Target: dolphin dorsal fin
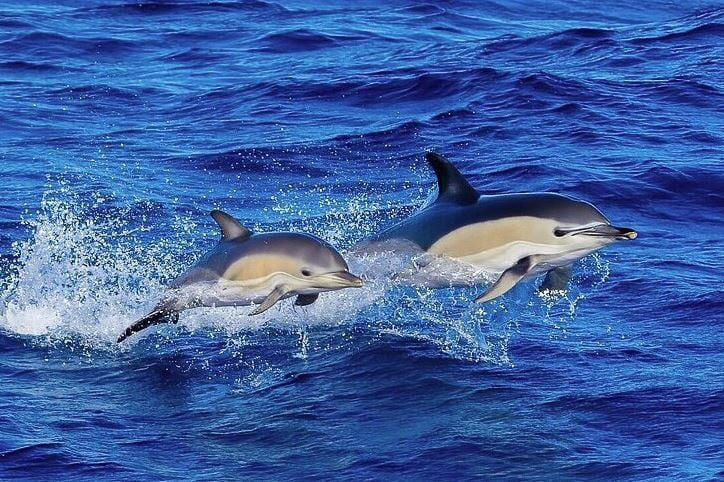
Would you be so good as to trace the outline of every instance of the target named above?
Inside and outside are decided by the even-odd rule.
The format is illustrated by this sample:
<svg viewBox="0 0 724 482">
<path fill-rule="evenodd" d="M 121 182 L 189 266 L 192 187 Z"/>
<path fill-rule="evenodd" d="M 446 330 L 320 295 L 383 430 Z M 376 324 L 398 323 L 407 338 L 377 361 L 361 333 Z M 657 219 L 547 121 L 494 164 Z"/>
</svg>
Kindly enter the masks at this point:
<svg viewBox="0 0 724 482">
<path fill-rule="evenodd" d="M 436 201 L 445 200 L 459 204 L 471 204 L 476 202 L 480 195 L 469 183 L 453 164 L 446 158 L 436 153 L 427 151 L 424 157 L 434 171 L 437 177 L 439 193 Z"/>
<path fill-rule="evenodd" d="M 246 228 L 238 221 L 230 215 L 220 210 L 213 210 L 210 214 L 218 224 L 222 232 L 222 241 L 226 241 L 234 239 L 243 239 L 251 236 L 252 232 Z"/>
</svg>

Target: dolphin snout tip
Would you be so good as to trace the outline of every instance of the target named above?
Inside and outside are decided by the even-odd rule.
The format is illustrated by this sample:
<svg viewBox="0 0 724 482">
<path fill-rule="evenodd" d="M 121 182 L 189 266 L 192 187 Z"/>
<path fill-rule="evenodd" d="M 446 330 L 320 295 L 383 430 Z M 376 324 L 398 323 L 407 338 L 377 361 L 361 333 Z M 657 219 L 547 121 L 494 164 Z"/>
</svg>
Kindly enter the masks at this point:
<svg viewBox="0 0 724 482">
<path fill-rule="evenodd" d="M 596 233 L 601 233 L 597 235 L 607 236 L 611 237 L 616 240 L 633 240 L 637 238 L 638 234 L 636 230 L 629 228 L 610 225 L 602 225 L 594 227 L 592 231 Z"/>
<path fill-rule="evenodd" d="M 618 228 L 619 230 L 619 239 L 623 238 L 624 239 L 633 240 L 637 238 L 638 234 L 636 230 L 628 228 Z"/>
<path fill-rule="evenodd" d="M 340 271 L 332 275 L 346 287 L 353 287 L 357 288 L 362 287 L 364 283 L 361 278 L 347 271 Z"/>
</svg>

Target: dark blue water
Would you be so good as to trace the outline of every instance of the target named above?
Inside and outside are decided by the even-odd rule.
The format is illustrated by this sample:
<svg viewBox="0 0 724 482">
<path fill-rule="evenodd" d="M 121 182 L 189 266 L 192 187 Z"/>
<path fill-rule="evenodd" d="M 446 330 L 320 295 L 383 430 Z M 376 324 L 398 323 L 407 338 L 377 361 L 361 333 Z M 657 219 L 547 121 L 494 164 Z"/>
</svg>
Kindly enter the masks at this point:
<svg viewBox="0 0 724 482">
<path fill-rule="evenodd" d="M 246 478 L 435 479 L 711 479 L 724 477 L 724 325 L 722 241 L 724 216 L 724 7 L 716 1 L 491 1 L 462 3 L 241 1 L 195 2 L 43 1 L 0 4 L 0 478 L 149 480 Z M 113 342 L 121 329 L 150 309 L 165 283 L 212 245 L 219 235 L 207 211 L 224 208 L 258 231 L 286 229 L 316 233 L 343 249 L 415 210 L 435 189 L 422 157 L 427 148 L 451 157 L 482 192 L 554 191 L 590 200 L 616 224 L 637 228 L 640 237 L 582 260 L 566 295 L 542 299 L 530 281 L 485 306 L 472 304 L 482 286 L 431 291 L 380 280 L 360 289 L 323 294 L 315 305 L 294 310 L 288 302 L 260 317 L 247 317 L 248 309 L 199 309 L 182 314 L 180 325 L 160 327 L 119 346 Z M 397 260 L 349 258 L 356 272 Z"/>
</svg>

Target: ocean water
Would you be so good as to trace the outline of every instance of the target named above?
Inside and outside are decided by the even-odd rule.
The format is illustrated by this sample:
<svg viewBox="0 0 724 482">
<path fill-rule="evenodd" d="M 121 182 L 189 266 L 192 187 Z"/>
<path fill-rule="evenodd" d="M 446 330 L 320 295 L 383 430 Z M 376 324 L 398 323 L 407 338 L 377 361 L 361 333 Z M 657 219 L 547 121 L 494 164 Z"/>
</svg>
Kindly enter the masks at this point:
<svg viewBox="0 0 724 482">
<path fill-rule="evenodd" d="M 0 480 L 432 479 L 709 480 L 724 478 L 724 325 L 722 241 L 724 230 L 724 5 L 715 1 L 538 0 L 441 2 L 159 1 L 0 1 Z M 288 300 L 260 317 L 248 317 L 248 308 L 200 309 L 182 313 L 179 325 L 155 327 L 119 346 L 114 341 L 123 328 L 149 310 L 167 282 L 214 244 L 219 234 L 207 211 L 223 208 L 257 231 L 289 230 L 315 233 L 347 253 L 357 241 L 409 214 L 435 193 L 434 178 L 421 157 L 426 148 L 448 155 L 483 193 L 554 191 L 592 201 L 616 224 L 639 230 L 636 242 L 621 243 L 582 260 L 565 295 L 539 297 L 534 279 L 485 306 L 471 303 L 484 286 L 435 290 L 405 286 L 381 276 L 361 289 L 322 294 L 314 305 L 294 309 Z M 355 273 L 403 266 L 392 254 L 366 258 L 347 255 Z"/>
</svg>

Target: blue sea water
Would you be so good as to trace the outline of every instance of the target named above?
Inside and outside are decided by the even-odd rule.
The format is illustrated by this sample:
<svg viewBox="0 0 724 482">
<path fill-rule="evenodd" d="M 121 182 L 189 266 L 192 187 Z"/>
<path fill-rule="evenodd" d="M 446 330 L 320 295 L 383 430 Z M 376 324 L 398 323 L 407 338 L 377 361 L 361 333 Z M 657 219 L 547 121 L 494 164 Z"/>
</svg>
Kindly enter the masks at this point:
<svg viewBox="0 0 724 482">
<path fill-rule="evenodd" d="M 724 5 L 715 1 L 536 0 L 437 2 L 363 0 L 357 1 L 0 1 L 0 478 L 7 480 L 431 479 L 708 480 L 724 478 L 724 329 L 722 240 L 724 216 Z M 161 326 L 116 345 L 118 332 L 150 309 L 168 281 L 214 244 L 219 234 L 207 211 L 221 207 L 257 231 L 286 230 L 313 232 L 346 251 L 366 235 L 407 216 L 435 192 L 434 179 L 421 156 L 429 148 L 449 156 L 483 193 L 554 191 L 592 201 L 616 224 L 636 228 L 640 237 L 581 260 L 565 295 L 541 298 L 531 280 L 485 306 L 471 303 L 484 287 L 431 290 L 378 280 L 361 289 L 326 293 L 310 307 L 293 309 L 289 301 L 259 317 L 248 317 L 246 308 L 202 309 L 182 313 L 179 325 Z M 400 262 L 392 257 L 348 258 L 356 273 Z"/>
</svg>

